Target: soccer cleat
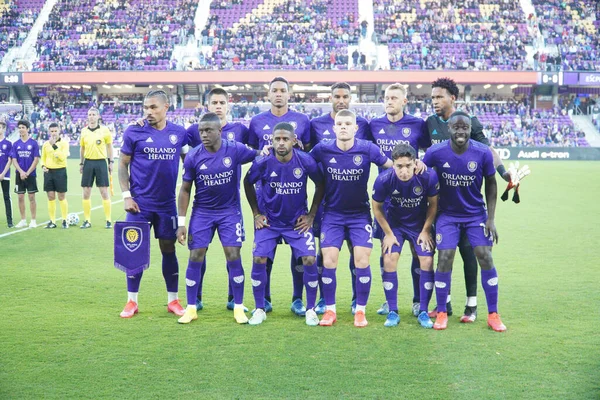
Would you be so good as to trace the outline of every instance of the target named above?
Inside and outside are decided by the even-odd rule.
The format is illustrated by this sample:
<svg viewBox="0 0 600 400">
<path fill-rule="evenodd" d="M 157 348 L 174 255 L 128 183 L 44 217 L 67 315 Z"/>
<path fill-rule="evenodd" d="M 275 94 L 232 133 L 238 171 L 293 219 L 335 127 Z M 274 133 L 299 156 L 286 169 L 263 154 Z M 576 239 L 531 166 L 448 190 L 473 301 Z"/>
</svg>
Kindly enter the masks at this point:
<svg viewBox="0 0 600 400">
<path fill-rule="evenodd" d="M 133 317 L 137 312 L 138 314 L 138 308 L 137 303 L 130 299 L 120 314 L 121 319 L 122 318 L 129 318 Z"/>
<path fill-rule="evenodd" d="M 412 312 L 413 316 L 418 317 L 418 316 L 420 312 L 420 303 L 418 302 L 413 302 L 412 307 Z"/>
<path fill-rule="evenodd" d="M 506 327 L 502 322 L 498 313 L 494 312 L 488 315 L 488 326 L 497 332 L 502 332 L 506 331 Z"/>
<path fill-rule="evenodd" d="M 235 304 L 233 300 L 229 301 L 228 300 L 226 307 L 229 310 L 234 310 Z M 244 312 L 248 312 L 248 308 L 244 306 Z M 266 312 L 268 312 L 267 310 Z M 266 310 L 266 307 L 265 308 Z"/>
<path fill-rule="evenodd" d="M 32 220 L 29 225 L 29 228 L 36 228 L 37 226 L 37 224 L 35 220 Z"/>
<path fill-rule="evenodd" d="M 81 226 L 80 229 L 87 229 L 92 227 L 90 222 L 86 220 Z"/>
<path fill-rule="evenodd" d="M 307 310 L 305 315 L 306 321 L 306 325 L 311 326 L 318 326 L 319 324 L 319 319 L 315 310 L 311 309 L 310 309 L 308 310 Z"/>
<path fill-rule="evenodd" d="M 112 223 L 110 221 L 106 221 L 105 229 L 111 229 L 112 227 Z"/>
<path fill-rule="evenodd" d="M 248 324 L 251 325 L 258 325 L 265 321 L 267 319 L 267 315 L 263 309 L 255 309 L 254 311 L 253 309 L 252 317 L 248 320 Z"/>
<path fill-rule="evenodd" d="M 272 312 L 273 310 L 272 303 L 270 301 L 266 300 L 265 301 L 265 308 L 264 308 L 266 313 Z M 247 309 L 246 310 L 247 312 Z"/>
<path fill-rule="evenodd" d="M 355 327 L 366 327 L 368 324 L 365 314 L 363 311 L 359 311 L 355 313 L 354 324 Z"/>
<path fill-rule="evenodd" d="M 433 323 L 429 317 L 427 312 L 426 311 L 422 311 L 418 316 L 417 318 L 420 325 L 424 328 L 429 329 L 433 328 Z"/>
<path fill-rule="evenodd" d="M 392 311 L 388 313 L 386 320 L 384 324 L 385 327 L 393 327 L 397 326 L 400 322 L 400 316 L 394 311 Z"/>
<path fill-rule="evenodd" d="M 199 311 L 203 309 L 203 303 L 201 299 L 196 299 L 196 307 L 197 311 Z"/>
<path fill-rule="evenodd" d="M 452 302 L 448 302 L 446 305 L 446 309 L 447 309 L 446 313 L 448 316 L 452 316 L 453 314 L 451 303 Z M 430 318 L 436 318 L 437 316 L 437 307 L 430 312 L 428 314 Z"/>
<path fill-rule="evenodd" d="M 325 313 L 326 309 L 326 304 L 324 298 L 320 298 L 316 305 L 315 309 L 314 309 L 317 315 L 321 315 Z"/>
<path fill-rule="evenodd" d="M 351 309 L 352 315 L 355 315 L 356 311 L 356 299 L 353 299 L 351 305 Z"/>
<path fill-rule="evenodd" d="M 337 321 L 337 317 L 335 312 L 331 310 L 326 310 L 323 317 L 319 323 L 320 326 L 331 326 Z"/>
<path fill-rule="evenodd" d="M 69 225 L 68 225 L 66 220 L 63 220 L 62 223 L 62 229 L 68 229 L 69 227 Z"/>
<path fill-rule="evenodd" d="M 460 318 L 460 322 L 463 323 L 470 323 L 475 322 L 475 321 L 477 317 L 477 306 L 466 306 L 465 309 L 463 316 Z"/>
<path fill-rule="evenodd" d="M 387 315 L 389 312 L 389 306 L 386 300 L 377 311 L 377 314 L 380 315 Z"/>
<path fill-rule="evenodd" d="M 8 222 L 7 225 L 8 228 L 13 228 L 14 226 L 15 225 L 11 222 Z"/>
<path fill-rule="evenodd" d="M 168 303 L 167 310 L 169 313 L 173 313 L 178 316 L 183 316 L 185 312 L 178 299 L 176 299 Z"/>
<path fill-rule="evenodd" d="M 46 229 L 53 229 L 57 228 L 57 225 L 51 221 L 43 228 Z"/>
<path fill-rule="evenodd" d="M 301 299 L 297 299 L 292 302 L 291 307 L 291 311 L 297 315 L 298 316 L 305 316 L 306 310 L 306 309 Z"/>
<path fill-rule="evenodd" d="M 433 326 L 433 329 L 438 330 L 443 330 L 447 328 L 448 318 L 448 314 L 444 312 L 439 312 L 438 314 L 437 312 L 436 320 Z"/>
<path fill-rule="evenodd" d="M 27 227 L 27 224 L 25 220 L 21 220 L 15 227 L 16 228 L 23 228 Z"/>
<path fill-rule="evenodd" d="M 245 314 L 245 307 L 243 306 L 234 306 L 234 311 L 233 309 L 234 317 L 234 318 L 238 324 L 245 324 L 249 321 L 246 315 Z"/>
<path fill-rule="evenodd" d="M 187 307 L 182 317 L 178 319 L 177 323 L 184 324 L 188 324 L 192 322 L 190 321 L 197 320 L 197 311 L 192 307 Z"/>
</svg>

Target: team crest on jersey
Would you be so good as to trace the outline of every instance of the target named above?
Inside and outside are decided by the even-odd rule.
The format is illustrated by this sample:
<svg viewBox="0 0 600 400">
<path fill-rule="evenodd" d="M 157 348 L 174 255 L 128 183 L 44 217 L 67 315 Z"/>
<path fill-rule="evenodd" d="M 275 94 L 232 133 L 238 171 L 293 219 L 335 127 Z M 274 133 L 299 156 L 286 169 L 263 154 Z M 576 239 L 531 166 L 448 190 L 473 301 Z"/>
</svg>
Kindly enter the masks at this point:
<svg viewBox="0 0 600 400">
<path fill-rule="evenodd" d="M 303 173 L 302 169 L 300 168 L 295 168 L 293 171 L 294 176 L 298 179 L 300 179 L 302 177 Z"/>
<path fill-rule="evenodd" d="M 228 140 L 234 140 L 235 136 L 233 132 L 229 132 L 227 135 Z"/>
<path fill-rule="evenodd" d="M 169 135 L 169 137 L 170 142 L 174 145 L 177 144 L 178 140 L 177 135 L 173 134 Z"/>
<path fill-rule="evenodd" d="M 413 193 L 418 196 L 420 196 L 423 192 L 423 188 L 420 186 L 415 186 L 413 189 Z"/>
<path fill-rule="evenodd" d="M 122 241 L 123 245 L 128 251 L 133 252 L 137 250 L 141 246 L 143 242 L 143 232 L 141 228 L 135 227 L 128 227 L 122 231 Z"/>
<path fill-rule="evenodd" d="M 322 243 L 325 239 L 325 233 L 323 232 L 321 232 L 320 239 L 320 240 Z"/>
<path fill-rule="evenodd" d="M 357 155 L 353 157 L 353 161 L 356 166 L 360 166 L 362 164 L 363 160 L 362 156 L 361 155 Z"/>
<path fill-rule="evenodd" d="M 32 145 L 28 145 L 27 148 L 27 150 L 31 150 L 32 149 Z"/>
<path fill-rule="evenodd" d="M 224 157 L 222 161 L 224 166 L 226 167 L 230 167 L 232 163 L 232 161 L 230 157 Z"/>
<path fill-rule="evenodd" d="M 477 168 L 477 162 L 473 161 L 469 161 L 471 162 L 468 162 L 467 167 L 470 172 L 474 172 Z"/>
<path fill-rule="evenodd" d="M 436 233 L 436 243 L 439 245 L 442 241 L 442 234 L 438 233 L 437 235 Z"/>
<path fill-rule="evenodd" d="M 7 147 L 7 146 L 5 143 L 3 146 L 2 144 L 2 148 L 4 151 Z"/>
<path fill-rule="evenodd" d="M 402 129 L 402 135 L 405 137 L 409 137 L 411 134 L 411 129 L 407 127 L 406 127 Z"/>
<path fill-rule="evenodd" d="M 297 123 L 295 121 L 291 121 L 290 124 L 291 125 L 292 125 L 294 129 L 297 129 Z"/>
</svg>

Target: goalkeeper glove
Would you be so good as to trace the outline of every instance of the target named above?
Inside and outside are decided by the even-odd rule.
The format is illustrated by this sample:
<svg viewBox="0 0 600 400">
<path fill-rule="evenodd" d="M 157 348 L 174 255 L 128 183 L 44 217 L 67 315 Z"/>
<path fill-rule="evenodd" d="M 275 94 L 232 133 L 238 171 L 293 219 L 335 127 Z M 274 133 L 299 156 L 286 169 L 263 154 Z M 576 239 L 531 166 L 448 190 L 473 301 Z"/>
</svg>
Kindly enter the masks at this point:
<svg viewBox="0 0 600 400">
<path fill-rule="evenodd" d="M 519 168 L 519 162 L 511 163 L 508 170 L 511 180 L 508 185 L 501 198 L 505 202 L 508 198 L 508 193 L 511 189 L 515 189 L 512 200 L 514 203 L 520 203 L 519 188 L 521 180 L 528 176 L 531 172 L 528 165 L 524 165 L 523 167 Z"/>
</svg>

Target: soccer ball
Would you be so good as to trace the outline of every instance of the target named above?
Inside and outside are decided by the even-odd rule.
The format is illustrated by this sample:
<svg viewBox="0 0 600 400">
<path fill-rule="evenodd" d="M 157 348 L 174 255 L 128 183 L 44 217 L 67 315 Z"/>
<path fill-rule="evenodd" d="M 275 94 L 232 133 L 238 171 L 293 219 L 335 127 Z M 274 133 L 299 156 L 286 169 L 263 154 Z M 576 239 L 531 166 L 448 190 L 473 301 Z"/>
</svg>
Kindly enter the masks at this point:
<svg viewBox="0 0 600 400">
<path fill-rule="evenodd" d="M 73 226 L 78 224 L 80 220 L 78 214 L 74 213 L 71 213 L 67 215 L 66 221 L 69 226 Z"/>
</svg>

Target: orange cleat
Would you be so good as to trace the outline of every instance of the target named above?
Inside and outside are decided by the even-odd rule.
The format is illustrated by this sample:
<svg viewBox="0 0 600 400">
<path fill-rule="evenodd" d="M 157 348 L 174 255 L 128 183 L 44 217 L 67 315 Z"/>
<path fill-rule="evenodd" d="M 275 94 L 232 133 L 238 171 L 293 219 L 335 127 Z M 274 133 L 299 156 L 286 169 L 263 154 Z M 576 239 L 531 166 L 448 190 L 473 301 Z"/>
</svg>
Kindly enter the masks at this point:
<svg viewBox="0 0 600 400">
<path fill-rule="evenodd" d="M 319 324 L 321 326 L 331 326 L 337 321 L 337 317 L 335 312 L 330 310 L 327 310 L 324 315 Z"/>
<path fill-rule="evenodd" d="M 357 311 L 355 314 L 354 322 L 354 326 L 357 327 L 362 328 L 360 327 L 365 327 L 368 325 L 368 321 L 366 319 L 365 313 L 362 311 Z"/>
<path fill-rule="evenodd" d="M 506 327 L 502 322 L 498 313 L 494 312 L 495 313 L 490 313 L 488 316 L 488 326 L 497 332 L 502 332 L 506 331 Z"/>
<path fill-rule="evenodd" d="M 433 326 L 433 329 L 438 330 L 446 330 L 448 321 L 448 317 L 447 313 L 443 312 L 438 312 L 437 315 L 435 322 Z"/>
<path fill-rule="evenodd" d="M 122 318 L 130 318 L 134 316 L 134 315 L 138 313 L 138 308 L 137 303 L 130 299 L 120 314 L 121 319 Z"/>
<path fill-rule="evenodd" d="M 179 301 L 179 299 L 176 299 L 169 303 L 167 307 L 167 311 L 170 313 L 173 313 L 178 316 L 183 316 L 185 312 Z"/>
</svg>

